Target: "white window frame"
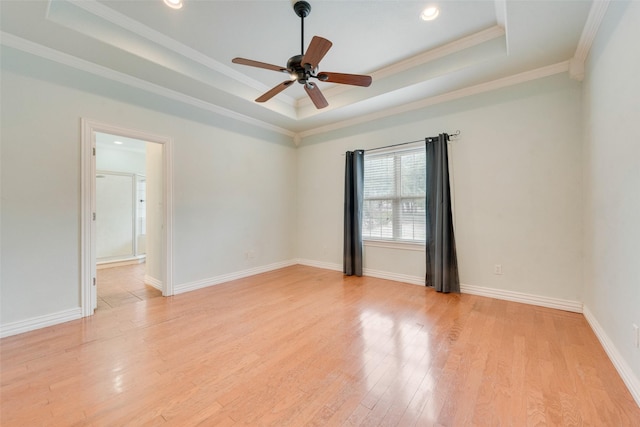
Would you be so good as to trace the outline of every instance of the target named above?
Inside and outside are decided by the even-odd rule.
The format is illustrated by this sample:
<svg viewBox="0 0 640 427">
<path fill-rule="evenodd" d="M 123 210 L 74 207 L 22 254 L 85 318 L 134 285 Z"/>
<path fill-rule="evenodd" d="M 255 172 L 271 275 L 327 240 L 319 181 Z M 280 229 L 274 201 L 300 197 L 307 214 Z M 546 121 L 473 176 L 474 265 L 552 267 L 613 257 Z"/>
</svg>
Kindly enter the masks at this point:
<svg viewBox="0 0 640 427">
<path fill-rule="evenodd" d="M 406 240 L 398 238 L 400 223 L 396 221 L 392 222 L 394 238 L 386 238 L 368 237 L 364 235 L 364 220 L 363 223 L 363 242 L 365 246 L 418 251 L 425 251 L 425 240 Z M 377 150 L 369 154 L 372 156 L 390 156 L 388 155 L 398 156 L 406 152 L 425 148 L 425 143 L 421 141 L 417 143 L 407 145 L 400 147 L 393 147 L 382 150 Z M 396 175 L 395 184 L 395 191 L 393 197 L 372 197 L 363 199 L 363 205 L 368 200 L 384 199 L 385 200 L 393 199 L 393 209 L 395 213 L 400 209 L 400 201 L 412 197 L 401 197 L 401 182 L 398 176 L 400 172 L 400 167 L 394 167 L 394 171 Z M 425 196 L 415 198 L 424 200 Z M 365 151 L 365 163 L 367 154 Z"/>
</svg>

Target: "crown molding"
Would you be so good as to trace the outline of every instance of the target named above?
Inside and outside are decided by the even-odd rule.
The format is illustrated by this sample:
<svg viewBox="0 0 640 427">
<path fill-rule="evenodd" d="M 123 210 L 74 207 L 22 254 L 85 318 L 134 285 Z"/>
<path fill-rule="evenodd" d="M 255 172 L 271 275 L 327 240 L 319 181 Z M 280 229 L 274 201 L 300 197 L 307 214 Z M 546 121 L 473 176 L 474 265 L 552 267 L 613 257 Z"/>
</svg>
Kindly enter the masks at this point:
<svg viewBox="0 0 640 427">
<path fill-rule="evenodd" d="M 153 43 L 161 48 L 166 49 L 188 60 L 199 64 L 210 70 L 226 76 L 261 92 L 267 91 L 271 88 L 220 62 L 153 29 L 94 0 L 87 0 L 70 2 L 69 0 L 57 0 L 55 1 L 69 3 L 103 20 L 128 31 Z M 295 106 L 296 100 L 288 95 L 284 94 L 278 98 L 289 106 Z M 47 12 L 46 19 L 56 22 L 53 16 L 50 3 Z M 184 66 L 189 67 L 188 61 Z"/>
<path fill-rule="evenodd" d="M 494 26 L 489 28 L 459 39 L 436 48 L 427 51 L 380 69 L 372 73 L 373 77 L 378 80 L 394 75 L 407 70 L 433 61 L 494 39 L 505 35 L 505 29 L 499 26 Z"/>
<path fill-rule="evenodd" d="M 420 109 L 469 96 L 487 92 L 568 71 L 570 70 L 570 61 L 566 61 L 529 71 L 449 92 L 392 108 L 300 132 L 294 132 L 215 105 L 140 79 L 32 42 L 5 32 L 0 31 L 0 44 L 26 52 L 91 74 L 134 87 L 226 117 L 246 123 L 293 138 L 294 144 L 299 145 L 303 138 L 328 132 Z"/>
<path fill-rule="evenodd" d="M 594 40 L 596 36 L 601 23 L 609 6 L 610 0 L 593 0 L 584 28 L 578 43 L 574 58 L 579 61 L 585 62 L 587 58 Z"/>
<path fill-rule="evenodd" d="M 585 61 L 580 60 L 574 57 L 569 60 L 569 74 L 571 78 L 577 81 L 581 81 L 584 79 L 585 69 Z"/>
<path fill-rule="evenodd" d="M 508 56 L 510 51 L 509 48 L 509 37 L 507 13 L 507 0 L 494 0 L 495 11 L 496 15 L 496 21 L 499 27 L 504 28 L 505 34 L 505 40 L 507 53 Z"/>
<path fill-rule="evenodd" d="M 569 61 L 564 61 L 559 63 L 524 72 L 468 87 L 456 90 L 439 95 L 430 97 L 417 101 L 381 111 L 347 120 L 338 122 L 308 130 L 300 133 L 300 137 L 304 138 L 310 136 L 324 133 L 355 125 L 421 109 L 434 105 L 474 95 L 492 91 L 530 81 L 569 71 Z"/>
<path fill-rule="evenodd" d="M 585 63 L 591 49 L 591 47 L 596 36 L 599 28 L 609 6 L 610 0 L 594 0 L 592 4 L 584 27 L 575 52 L 574 56 L 570 61 L 569 73 L 571 78 L 578 81 L 583 81 L 585 72 Z"/>
<path fill-rule="evenodd" d="M 400 73 L 461 51 L 481 44 L 494 39 L 505 36 L 505 32 L 504 28 L 496 25 L 486 29 L 430 50 L 421 53 L 370 73 L 374 82 Z M 341 93 L 354 90 L 352 87 L 344 85 L 338 85 L 323 91 L 327 97 L 333 97 Z M 311 100 L 307 97 L 298 100 L 295 107 L 300 108 L 311 104 Z"/>
<path fill-rule="evenodd" d="M 6 32 L 0 31 L 0 44 L 46 59 L 110 80 L 133 87 L 205 110 L 213 113 L 285 135 L 293 138 L 297 133 L 280 127 L 236 112 L 216 105 L 155 84 L 76 57 L 27 40 Z"/>
</svg>

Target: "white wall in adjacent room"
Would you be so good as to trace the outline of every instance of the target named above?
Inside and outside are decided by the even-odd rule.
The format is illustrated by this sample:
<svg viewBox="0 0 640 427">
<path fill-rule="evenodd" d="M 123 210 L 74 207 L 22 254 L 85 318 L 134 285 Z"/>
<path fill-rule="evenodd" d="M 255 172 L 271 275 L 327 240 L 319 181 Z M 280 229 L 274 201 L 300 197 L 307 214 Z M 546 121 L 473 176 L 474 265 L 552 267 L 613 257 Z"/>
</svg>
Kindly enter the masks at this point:
<svg viewBox="0 0 640 427">
<path fill-rule="evenodd" d="M 144 145 L 144 141 L 128 141 L 127 146 L 114 145 L 112 136 L 96 132 L 96 184 L 96 256 L 99 261 L 119 259 L 127 259 L 145 252 L 145 243 L 138 238 L 139 232 L 133 227 L 139 227 L 141 222 L 137 216 L 139 212 L 138 206 L 140 197 L 137 193 L 138 179 L 143 179 L 146 172 Z M 134 239 L 138 240 L 137 251 L 134 245 Z M 136 178 L 135 174 L 142 176 Z"/>
</svg>

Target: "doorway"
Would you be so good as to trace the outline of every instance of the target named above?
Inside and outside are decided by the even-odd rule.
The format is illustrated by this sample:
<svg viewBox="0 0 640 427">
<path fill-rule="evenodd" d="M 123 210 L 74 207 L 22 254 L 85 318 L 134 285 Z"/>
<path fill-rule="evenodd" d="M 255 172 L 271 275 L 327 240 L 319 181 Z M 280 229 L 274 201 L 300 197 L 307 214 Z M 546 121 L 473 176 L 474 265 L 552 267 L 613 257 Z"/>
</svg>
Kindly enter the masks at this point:
<svg viewBox="0 0 640 427">
<path fill-rule="evenodd" d="M 160 145 L 118 135 L 96 132 L 96 210 L 97 310 L 107 310 L 163 295 L 160 289 L 156 288 L 160 275 L 158 269 L 161 264 L 158 259 L 162 217 L 157 207 L 162 205 L 161 186 L 162 174 Z M 152 245 L 147 255 L 147 239 Z M 147 200 L 147 186 L 152 200 Z M 147 217 L 152 225 L 147 228 Z"/>
<path fill-rule="evenodd" d="M 81 280 L 81 306 L 84 317 L 92 315 L 98 304 L 98 282 L 97 265 L 110 264 L 122 270 L 130 270 L 139 276 L 143 272 L 143 281 L 156 288 L 165 296 L 173 295 L 171 244 L 172 215 L 171 206 L 171 139 L 143 132 L 82 119 L 82 157 Z M 134 265 L 146 260 L 143 271 Z M 97 216 L 101 215 L 102 225 L 98 226 Z M 112 149 L 114 144 L 121 145 L 122 149 Z M 98 195 L 98 187 L 103 193 L 103 200 Z M 105 193 L 114 199 L 104 200 Z M 114 209 L 104 209 L 109 204 Z M 113 220 L 118 216 L 122 217 L 117 221 Z"/>
</svg>

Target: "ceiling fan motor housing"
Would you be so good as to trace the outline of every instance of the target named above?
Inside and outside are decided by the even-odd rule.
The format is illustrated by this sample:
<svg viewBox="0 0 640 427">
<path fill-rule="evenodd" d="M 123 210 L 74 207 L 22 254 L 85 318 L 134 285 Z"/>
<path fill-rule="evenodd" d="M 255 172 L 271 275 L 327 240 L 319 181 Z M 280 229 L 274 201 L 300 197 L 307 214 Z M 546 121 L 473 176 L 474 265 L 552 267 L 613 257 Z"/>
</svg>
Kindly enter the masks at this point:
<svg viewBox="0 0 640 427">
<path fill-rule="evenodd" d="M 315 76 L 315 70 L 310 68 L 309 63 L 304 66 L 301 63 L 303 56 L 301 55 L 295 55 L 288 60 L 287 65 L 287 69 L 293 77 L 295 76 L 298 83 L 303 84 L 307 82 L 310 77 Z"/>
</svg>

